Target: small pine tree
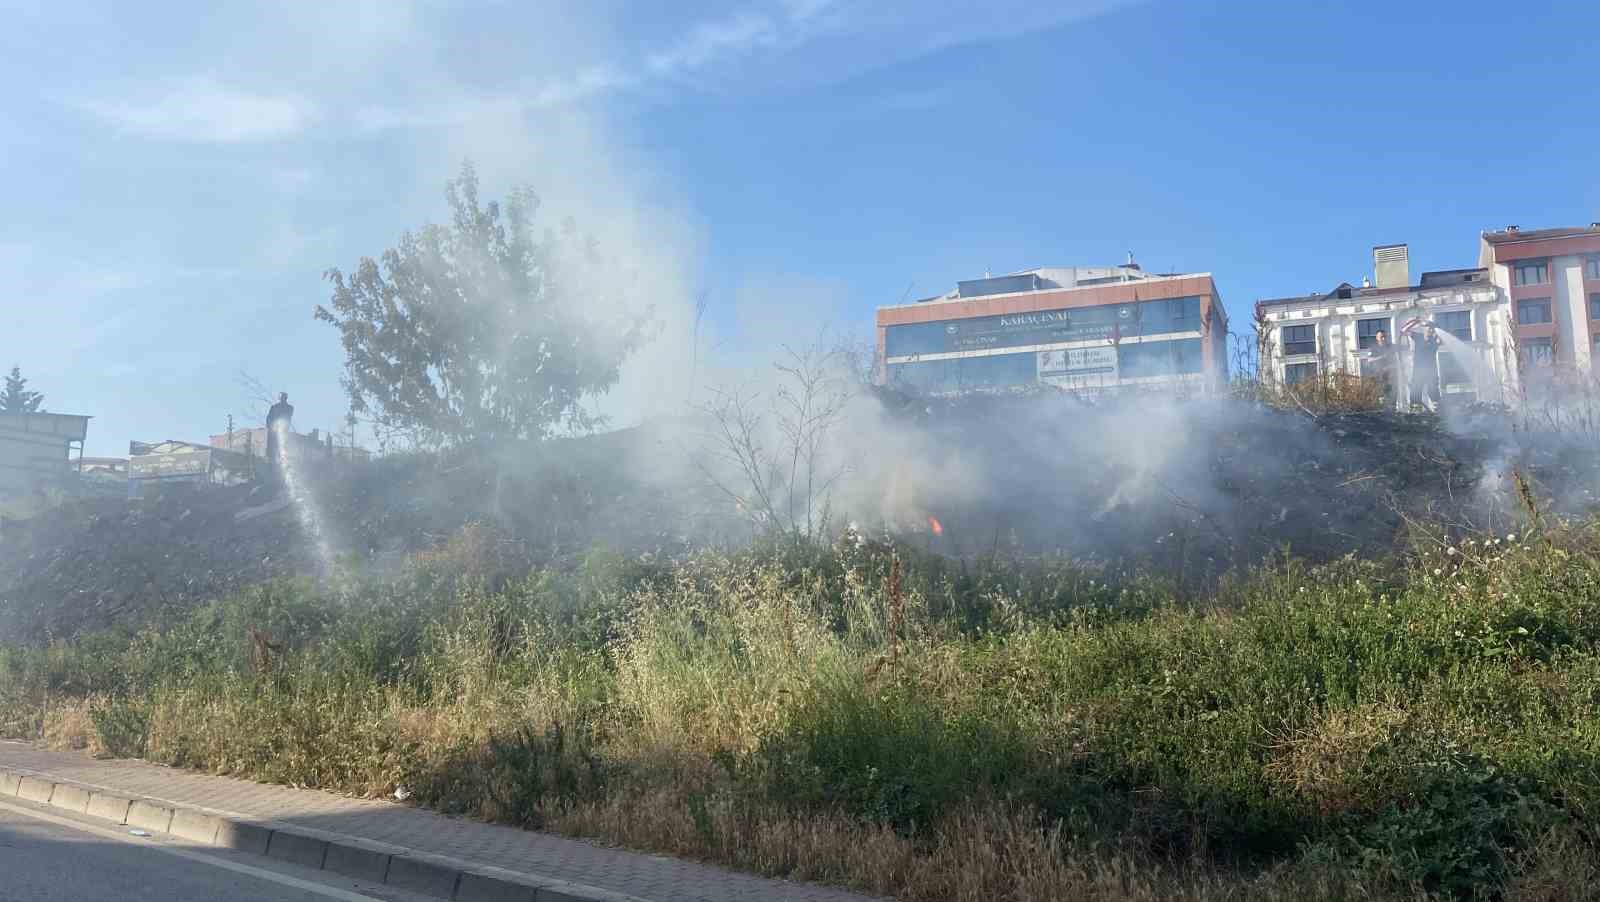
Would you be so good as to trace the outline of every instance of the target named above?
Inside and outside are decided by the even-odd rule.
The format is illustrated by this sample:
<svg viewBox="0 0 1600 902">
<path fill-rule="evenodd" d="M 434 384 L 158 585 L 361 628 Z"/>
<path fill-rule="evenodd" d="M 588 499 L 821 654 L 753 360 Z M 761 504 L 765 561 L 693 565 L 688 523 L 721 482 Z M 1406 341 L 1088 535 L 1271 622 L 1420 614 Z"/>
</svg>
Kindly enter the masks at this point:
<svg viewBox="0 0 1600 902">
<path fill-rule="evenodd" d="M 43 399 L 43 394 L 26 389 L 27 379 L 22 376 L 19 366 L 14 366 L 5 380 L 4 392 L 0 394 L 0 413 L 27 413 L 40 412 Z"/>
</svg>

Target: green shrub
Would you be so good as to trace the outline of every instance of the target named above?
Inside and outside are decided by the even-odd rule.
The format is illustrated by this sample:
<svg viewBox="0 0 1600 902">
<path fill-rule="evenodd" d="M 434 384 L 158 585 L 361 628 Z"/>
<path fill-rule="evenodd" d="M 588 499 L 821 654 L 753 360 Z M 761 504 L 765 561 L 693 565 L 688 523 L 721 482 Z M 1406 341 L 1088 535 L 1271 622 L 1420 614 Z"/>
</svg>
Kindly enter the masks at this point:
<svg viewBox="0 0 1600 902">
<path fill-rule="evenodd" d="M 105 753 L 116 758 L 142 758 L 147 752 L 149 728 L 149 713 L 142 701 L 123 696 L 113 698 L 104 703 L 90 706 L 89 714 L 101 746 Z"/>
<path fill-rule="evenodd" d="M 1343 837 L 1355 860 L 1376 877 L 1400 885 L 1416 885 L 1459 898 L 1471 898 L 1506 880 L 1509 855 L 1529 836 L 1536 836 L 1566 820 L 1563 811 L 1542 797 L 1531 781 L 1507 774 L 1491 762 L 1473 754 L 1447 748 L 1435 750 L 1408 765 L 1406 796 L 1346 828 Z"/>
<path fill-rule="evenodd" d="M 818 809 L 841 808 L 852 816 L 912 833 L 938 822 L 954 803 L 977 796 L 995 796 L 1027 768 L 1024 744 L 1003 724 L 941 711 L 906 691 L 893 689 L 874 694 L 860 687 L 839 687 L 818 692 L 799 706 L 784 729 L 764 739 L 756 754 L 756 768 L 772 799 Z"/>
</svg>

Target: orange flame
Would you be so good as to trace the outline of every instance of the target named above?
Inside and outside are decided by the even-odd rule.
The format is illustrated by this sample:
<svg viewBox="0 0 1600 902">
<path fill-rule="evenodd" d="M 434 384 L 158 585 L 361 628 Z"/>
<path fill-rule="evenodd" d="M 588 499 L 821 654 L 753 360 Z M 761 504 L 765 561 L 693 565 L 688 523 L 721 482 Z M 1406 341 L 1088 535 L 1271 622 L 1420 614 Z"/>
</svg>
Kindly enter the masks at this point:
<svg viewBox="0 0 1600 902">
<path fill-rule="evenodd" d="M 935 536 L 942 536 L 943 532 L 943 528 L 942 525 L 938 519 L 930 515 L 927 519 L 931 530 Z"/>
</svg>

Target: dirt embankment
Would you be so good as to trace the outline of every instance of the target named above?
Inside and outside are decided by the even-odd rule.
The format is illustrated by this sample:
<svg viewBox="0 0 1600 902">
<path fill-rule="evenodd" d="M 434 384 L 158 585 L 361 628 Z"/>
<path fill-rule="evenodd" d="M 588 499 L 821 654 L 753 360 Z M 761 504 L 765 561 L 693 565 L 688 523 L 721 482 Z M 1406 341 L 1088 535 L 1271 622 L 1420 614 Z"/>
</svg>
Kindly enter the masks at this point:
<svg viewBox="0 0 1600 902">
<path fill-rule="evenodd" d="M 328 569 L 294 504 L 271 509 L 278 493 L 263 486 L 178 488 L 143 500 L 91 499 L 70 502 L 23 522 L 12 521 L 0 541 L 0 637 L 38 640 L 109 627 L 136 627 L 273 577 L 317 574 Z M 518 556 L 533 561 L 601 545 L 638 550 L 664 550 L 686 541 L 684 520 L 670 516 L 668 493 L 630 481 L 627 454 L 642 439 L 634 429 L 627 434 L 524 448 L 494 458 L 479 454 L 397 456 L 361 465 L 342 464 L 306 469 L 306 493 L 337 566 L 385 567 L 413 552 L 435 546 L 468 522 L 487 523 L 519 545 Z M 239 513 L 265 507 L 268 513 L 240 518 Z"/>
<path fill-rule="evenodd" d="M 1010 547 L 1039 554 L 1057 551 L 1199 575 L 1253 562 L 1281 549 L 1319 561 L 1352 553 L 1381 556 L 1392 552 L 1401 536 L 1419 527 L 1442 530 L 1499 529 L 1523 516 L 1511 473 L 1527 478 L 1539 505 L 1554 513 L 1578 514 L 1592 509 L 1600 479 L 1600 450 L 1576 437 L 1515 432 L 1504 415 L 1488 410 L 1462 412 L 1443 422 L 1435 416 L 1366 412 L 1316 414 L 1230 401 L 1204 401 L 1131 410 L 1095 406 L 1060 395 L 1031 398 L 900 399 L 895 412 L 935 437 L 934 445 L 982 462 L 982 489 L 958 505 L 945 504 L 936 492 L 925 492 L 924 513 L 939 520 L 942 535 L 924 537 L 931 547 L 957 554 L 979 554 Z"/>
</svg>

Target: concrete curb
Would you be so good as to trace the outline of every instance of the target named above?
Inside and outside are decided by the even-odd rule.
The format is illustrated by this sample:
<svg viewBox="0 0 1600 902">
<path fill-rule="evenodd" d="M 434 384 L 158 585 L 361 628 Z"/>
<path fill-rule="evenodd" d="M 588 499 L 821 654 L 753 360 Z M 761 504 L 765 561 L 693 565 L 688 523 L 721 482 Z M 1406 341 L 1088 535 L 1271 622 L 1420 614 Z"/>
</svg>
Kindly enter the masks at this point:
<svg viewBox="0 0 1600 902">
<path fill-rule="evenodd" d="M 510 871 L 349 836 L 270 822 L 242 819 L 161 801 L 120 795 L 22 768 L 0 767 L 0 796 L 41 803 L 97 819 L 195 843 L 247 852 L 456 902 L 647 902 L 638 897 L 536 874 Z"/>
</svg>

